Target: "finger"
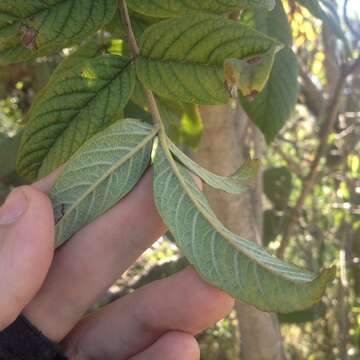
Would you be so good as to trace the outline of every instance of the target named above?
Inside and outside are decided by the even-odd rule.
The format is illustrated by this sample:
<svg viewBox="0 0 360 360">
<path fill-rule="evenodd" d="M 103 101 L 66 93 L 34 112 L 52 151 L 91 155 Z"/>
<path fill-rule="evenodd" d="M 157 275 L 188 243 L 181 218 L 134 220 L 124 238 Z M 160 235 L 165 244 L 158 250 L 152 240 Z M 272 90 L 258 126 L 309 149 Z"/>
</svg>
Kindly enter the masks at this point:
<svg viewBox="0 0 360 360">
<path fill-rule="evenodd" d="M 164 334 L 169 331 L 180 331 L 195 335 L 207 328 L 230 312 L 234 303 L 233 299 L 221 291 L 204 282 L 192 268 L 188 268 L 168 278 L 152 283 L 117 301 L 105 307 L 98 312 L 84 319 L 79 323 L 66 340 L 65 345 L 69 354 L 79 353 L 85 354 L 87 358 L 126 359 L 146 349 Z"/>
<path fill-rule="evenodd" d="M 195 338 L 189 334 L 181 332 L 171 331 L 162 336 L 152 345 L 147 349 L 139 354 L 132 357 L 128 360 L 156 360 L 160 359 L 175 360 L 200 360 L 200 351 L 199 346 Z"/>
<path fill-rule="evenodd" d="M 56 180 L 60 174 L 63 168 L 63 166 L 61 166 L 46 177 L 32 184 L 32 187 L 37 189 L 41 191 L 46 194 L 49 193 L 54 184 Z"/>
<path fill-rule="evenodd" d="M 30 305 L 25 309 L 25 313 L 32 322 L 46 335 L 54 341 L 61 341 L 66 335 L 82 317 L 84 313 L 142 253 L 146 249 L 164 233 L 165 229 L 164 225 L 156 210 L 152 194 L 152 183 L 151 172 L 147 172 L 131 193 L 127 196 L 116 206 L 77 233 L 74 237 L 56 252 L 54 260 L 44 285 Z"/>
<path fill-rule="evenodd" d="M 44 280 L 47 273 L 53 256 L 54 240 L 54 223 L 50 201 L 43 193 L 28 186 L 24 186 L 17 189 L 9 195 L 8 199 L 0 210 L 0 331 L 14 321 L 18 315 L 39 289 Z"/>
</svg>

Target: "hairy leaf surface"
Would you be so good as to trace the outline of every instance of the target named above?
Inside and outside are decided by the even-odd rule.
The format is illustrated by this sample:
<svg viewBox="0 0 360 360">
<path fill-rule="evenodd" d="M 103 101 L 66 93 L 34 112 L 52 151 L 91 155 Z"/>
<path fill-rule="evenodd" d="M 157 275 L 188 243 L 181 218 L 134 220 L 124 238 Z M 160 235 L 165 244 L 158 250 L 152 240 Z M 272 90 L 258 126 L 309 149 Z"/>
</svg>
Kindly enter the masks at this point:
<svg viewBox="0 0 360 360">
<path fill-rule="evenodd" d="M 219 104 L 226 103 L 229 98 L 229 92 L 224 83 L 224 60 L 229 59 L 248 59 L 262 57 L 273 47 L 281 44 L 277 41 L 235 21 L 212 15 L 193 15 L 164 21 L 152 26 L 146 30 L 140 40 L 141 55 L 137 62 L 137 73 L 143 84 L 154 91 L 158 95 L 178 101 L 190 103 L 207 104 Z"/>
<path fill-rule="evenodd" d="M 217 15 L 228 12 L 251 6 L 260 7 L 270 10 L 274 9 L 275 0 L 203 0 L 199 1 L 189 0 L 160 0 L 154 1 L 132 0 L 127 0 L 129 7 L 136 12 L 145 15 L 158 18 L 166 18 L 180 16 L 190 13 L 196 12 L 217 14 Z"/>
<path fill-rule="evenodd" d="M 28 124 L 24 132 L 18 156 L 18 170 L 24 176 L 30 179 L 35 179 L 46 175 L 69 159 L 72 154 L 89 138 L 112 122 L 116 116 L 125 106 L 130 98 L 135 85 L 135 72 L 130 60 L 119 56 L 107 55 L 91 57 L 87 60 L 81 56 L 78 62 L 67 58 L 67 64 L 61 65 L 62 69 L 56 71 L 46 87 L 42 90 L 36 99 L 28 116 Z"/>
<path fill-rule="evenodd" d="M 182 251 L 189 261 L 207 281 L 222 289 L 238 299 L 254 305 L 261 310 L 285 313 L 307 308 L 319 301 L 328 283 L 334 276 L 334 268 L 325 270 L 317 277 L 313 274 L 309 273 L 275 258 L 255 243 L 245 240 L 226 229 L 216 217 L 210 208 L 205 197 L 198 189 L 188 170 L 178 163 L 170 160 L 163 148 L 159 146 L 154 162 L 154 191 L 156 204 L 161 215 Z"/>
<path fill-rule="evenodd" d="M 117 1 L 113 0 L 0 0 L 0 62 L 4 63 L 8 63 L 25 60 L 35 56 L 40 56 L 47 55 L 72 45 L 82 40 L 89 35 L 94 33 L 101 28 L 111 20 L 115 12 Z"/>
<path fill-rule="evenodd" d="M 182 163 L 190 170 L 201 178 L 209 185 L 216 189 L 222 190 L 229 193 L 238 194 L 247 190 L 249 185 L 254 182 L 260 166 L 260 162 L 257 160 L 248 160 L 232 175 L 228 177 L 221 176 L 213 173 L 203 168 L 187 156 L 174 144 L 169 139 L 169 144 L 170 150 L 178 159 Z"/>
<path fill-rule="evenodd" d="M 153 139 L 156 134 L 157 130 L 149 125 L 137 120 L 126 119 L 115 123 L 92 138 L 74 154 L 62 172 L 50 194 L 53 204 L 56 224 L 56 246 L 60 246 L 77 231 L 112 207 L 134 187 L 150 163 Z"/>
<path fill-rule="evenodd" d="M 284 10 L 280 1 L 277 1 L 276 9 L 269 13 L 257 11 L 254 14 L 255 25 L 258 30 L 278 39 L 288 46 L 279 52 L 275 59 L 274 65 L 268 81 L 263 91 L 256 97 L 254 101 L 250 102 L 244 97 L 240 97 L 241 103 L 250 118 L 259 128 L 263 132 L 268 143 L 272 141 L 289 117 L 294 108 L 297 101 L 299 91 L 299 87 L 297 79 L 298 75 L 298 66 L 297 59 L 290 47 L 292 41 L 291 30 Z"/>
</svg>

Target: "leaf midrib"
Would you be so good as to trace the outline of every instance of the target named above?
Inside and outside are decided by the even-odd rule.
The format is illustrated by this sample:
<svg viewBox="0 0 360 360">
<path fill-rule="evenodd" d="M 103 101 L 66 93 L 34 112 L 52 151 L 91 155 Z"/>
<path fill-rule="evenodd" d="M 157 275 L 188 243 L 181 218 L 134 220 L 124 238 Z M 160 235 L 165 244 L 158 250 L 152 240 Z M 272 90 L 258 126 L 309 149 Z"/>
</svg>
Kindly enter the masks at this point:
<svg viewBox="0 0 360 360">
<path fill-rule="evenodd" d="M 57 227 L 61 225 L 62 223 L 83 200 L 89 195 L 108 177 L 113 173 L 120 167 L 129 160 L 155 137 L 160 128 L 154 127 L 145 138 L 137 145 L 123 157 L 120 159 L 103 174 L 92 186 L 81 195 L 66 212 L 57 224 Z"/>
<path fill-rule="evenodd" d="M 299 281 L 289 278 L 285 275 L 277 273 L 276 271 L 268 267 L 260 262 L 249 253 L 240 248 L 238 244 L 234 243 L 227 235 L 222 228 L 218 227 L 217 224 L 213 224 L 212 220 L 206 212 L 198 205 L 197 201 L 194 197 L 184 181 L 176 164 L 169 149 L 169 146 L 167 142 L 166 135 L 160 133 L 160 141 L 167 159 L 169 162 L 171 167 L 179 182 L 187 196 L 191 199 L 193 204 L 200 213 L 223 238 L 227 241 L 240 252 L 255 262 L 259 266 L 263 268 L 280 278 L 284 278 L 288 281 L 296 284 L 303 285 L 307 284 L 311 282 L 310 280 Z M 303 271 L 300 268 L 299 271 Z"/>
</svg>

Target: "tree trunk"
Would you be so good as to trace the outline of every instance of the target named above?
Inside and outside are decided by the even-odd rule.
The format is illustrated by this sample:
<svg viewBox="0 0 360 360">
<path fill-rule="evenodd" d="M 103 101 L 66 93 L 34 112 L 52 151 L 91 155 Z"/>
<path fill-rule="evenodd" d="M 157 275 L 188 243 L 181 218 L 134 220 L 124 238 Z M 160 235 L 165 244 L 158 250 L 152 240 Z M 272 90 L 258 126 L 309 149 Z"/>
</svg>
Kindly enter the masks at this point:
<svg viewBox="0 0 360 360">
<path fill-rule="evenodd" d="M 249 153 L 249 147 L 246 142 L 249 126 L 247 118 L 240 108 L 234 110 L 227 106 L 201 107 L 201 112 L 205 125 L 203 141 L 194 158 L 203 166 L 221 175 L 229 175 L 245 160 Z M 255 188 L 239 196 L 229 195 L 223 192 L 213 190 L 205 185 L 204 190 L 214 211 L 225 225 L 231 230 L 253 241 L 261 243 L 262 221 L 262 206 L 261 202 L 262 190 L 261 176 L 259 176 Z M 273 314 L 262 313 L 253 307 L 243 303 L 238 303 L 237 308 L 241 337 L 241 352 L 243 360 L 281 360 L 285 359 L 277 317 Z M 262 142 L 262 137 L 256 129 L 250 126 L 250 138 L 258 152 Z"/>
</svg>

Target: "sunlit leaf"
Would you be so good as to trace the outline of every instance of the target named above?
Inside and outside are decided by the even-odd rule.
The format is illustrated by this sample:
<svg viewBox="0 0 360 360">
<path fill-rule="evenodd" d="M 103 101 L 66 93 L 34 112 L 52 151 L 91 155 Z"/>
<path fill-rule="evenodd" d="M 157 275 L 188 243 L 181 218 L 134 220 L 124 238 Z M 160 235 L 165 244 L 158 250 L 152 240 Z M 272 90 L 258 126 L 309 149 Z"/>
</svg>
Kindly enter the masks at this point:
<svg viewBox="0 0 360 360">
<path fill-rule="evenodd" d="M 202 1 L 194 0 L 160 0 L 154 1 L 132 0 L 126 0 L 130 8 L 135 11 L 142 14 L 159 18 L 175 17 L 191 13 L 212 13 L 218 15 L 237 10 L 241 8 L 253 6 L 264 8 L 271 11 L 275 5 L 275 0 L 200 0 Z"/>
<path fill-rule="evenodd" d="M 125 106 L 130 98 L 135 85 L 135 73 L 130 60 L 119 56 L 106 54 L 87 58 L 82 56 L 74 60 L 70 58 L 65 65 L 60 65 L 61 69 L 56 71 L 46 87 L 38 95 L 28 115 L 28 123 L 23 135 L 19 151 L 18 162 L 18 170 L 24 176 L 32 180 L 46 175 L 69 159 L 72 154 L 89 138 L 112 122 L 116 116 Z"/>
<path fill-rule="evenodd" d="M 203 104 L 220 104 L 228 102 L 230 94 L 225 84 L 224 69 L 224 63 L 226 59 L 243 59 L 262 58 L 272 48 L 280 44 L 279 42 L 235 21 L 212 15 L 194 15 L 163 21 L 148 28 L 140 39 L 141 54 L 137 61 L 137 74 L 144 85 L 151 89 L 158 95 L 180 102 Z M 261 72 L 261 68 L 256 69 Z"/>
</svg>

